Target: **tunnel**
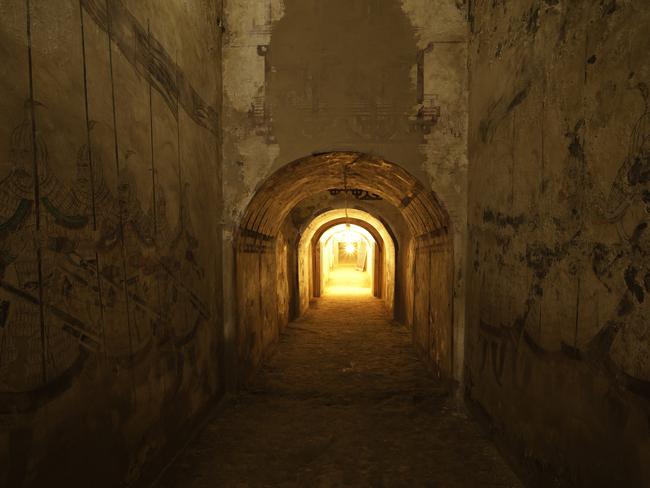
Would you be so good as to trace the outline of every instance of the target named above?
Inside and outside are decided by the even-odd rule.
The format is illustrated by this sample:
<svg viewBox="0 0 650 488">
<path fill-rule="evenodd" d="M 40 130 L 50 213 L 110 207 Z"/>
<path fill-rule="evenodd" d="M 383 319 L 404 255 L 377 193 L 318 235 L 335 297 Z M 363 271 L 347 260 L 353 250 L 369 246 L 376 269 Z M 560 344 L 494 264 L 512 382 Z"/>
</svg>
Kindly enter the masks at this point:
<svg viewBox="0 0 650 488">
<path fill-rule="evenodd" d="M 0 488 L 431 487 L 648 488 L 650 477 L 650 1 L 637 0 L 0 0 Z"/>
<path fill-rule="evenodd" d="M 310 301 L 319 299 L 327 284 L 322 278 L 325 243 L 320 240 L 338 226 L 356 226 L 365 231 L 374 248 L 371 275 L 373 296 L 382 301 L 390 317 L 410 327 L 416 348 L 441 378 L 453 379 L 453 254 L 453 238 L 452 223 L 443 205 L 432 191 L 427 191 L 420 182 L 398 165 L 363 153 L 337 152 L 309 156 L 288 164 L 274 173 L 258 188 L 241 219 L 236 240 L 236 284 L 238 320 L 237 331 L 238 368 L 244 378 L 251 374 L 289 321 L 297 318 L 308 310 Z M 297 225 L 289 216 L 308 201 L 323 194 L 339 197 L 327 207 L 313 207 L 311 219 Z M 389 225 L 381 209 L 373 209 L 372 200 L 365 200 L 371 212 L 356 208 L 354 193 L 384 201 L 392 207 L 393 226 Z"/>
<path fill-rule="evenodd" d="M 301 311 L 306 310 L 310 299 L 320 297 L 327 286 L 328 277 L 324 276 L 337 264 L 341 249 L 352 258 L 356 258 L 355 268 L 368 274 L 369 288 L 374 297 L 385 299 L 387 309 L 390 313 L 394 308 L 395 280 L 395 248 L 394 233 L 386 228 L 381 222 L 366 211 L 345 208 L 341 210 L 332 210 L 318 214 L 300 234 L 300 241 L 298 245 L 299 285 Z M 336 249 L 331 248 L 338 242 Z"/>
</svg>

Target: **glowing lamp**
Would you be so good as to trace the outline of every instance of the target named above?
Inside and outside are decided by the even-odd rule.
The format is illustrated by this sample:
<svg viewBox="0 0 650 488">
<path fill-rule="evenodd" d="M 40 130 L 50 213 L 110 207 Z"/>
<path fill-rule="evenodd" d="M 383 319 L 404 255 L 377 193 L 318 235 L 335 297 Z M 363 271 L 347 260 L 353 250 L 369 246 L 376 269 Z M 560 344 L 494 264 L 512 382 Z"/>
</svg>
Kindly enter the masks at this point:
<svg viewBox="0 0 650 488">
<path fill-rule="evenodd" d="M 346 229 L 343 233 L 343 237 L 342 241 L 347 244 L 352 244 L 359 241 L 360 237 L 358 233 L 354 231 L 351 230 L 349 224 L 346 224 Z"/>
</svg>

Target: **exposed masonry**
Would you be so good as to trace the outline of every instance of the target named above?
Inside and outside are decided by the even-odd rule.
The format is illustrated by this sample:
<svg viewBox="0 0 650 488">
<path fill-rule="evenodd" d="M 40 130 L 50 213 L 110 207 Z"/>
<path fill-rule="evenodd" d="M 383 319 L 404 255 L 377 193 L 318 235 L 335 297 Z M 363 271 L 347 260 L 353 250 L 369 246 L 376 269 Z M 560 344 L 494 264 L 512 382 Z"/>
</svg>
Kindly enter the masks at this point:
<svg viewBox="0 0 650 488">
<path fill-rule="evenodd" d="M 397 165 L 361 153 L 330 153 L 322 155 L 307 157 L 283 168 L 264 182 L 247 208 L 240 225 L 241 237 L 258 238 L 265 242 L 277 235 L 283 221 L 294 206 L 310 195 L 337 185 L 344 184 L 346 188 L 362 185 L 391 203 L 402 213 L 414 236 L 423 237 L 440 229 L 443 233 L 447 231 L 449 224 L 446 210 L 442 207 L 433 193 L 424 189 L 421 184 Z"/>
</svg>

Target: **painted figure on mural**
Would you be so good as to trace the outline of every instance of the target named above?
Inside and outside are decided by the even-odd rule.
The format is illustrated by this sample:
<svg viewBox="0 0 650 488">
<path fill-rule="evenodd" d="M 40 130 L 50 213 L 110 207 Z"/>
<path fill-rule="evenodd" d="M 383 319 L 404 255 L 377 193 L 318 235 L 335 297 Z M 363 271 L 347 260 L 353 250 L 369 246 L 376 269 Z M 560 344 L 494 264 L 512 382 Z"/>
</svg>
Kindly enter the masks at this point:
<svg viewBox="0 0 650 488">
<path fill-rule="evenodd" d="M 628 155 L 618 171 L 601 214 L 609 222 L 615 224 L 620 241 L 616 248 L 608 249 L 602 246 L 597 247 L 594 258 L 595 272 L 608 289 L 615 288 L 623 292 L 617 307 L 618 318 L 625 317 L 626 323 L 617 334 L 612 345 L 612 353 L 617 363 L 628 375 L 650 382 L 650 360 L 639 345 L 648 342 L 649 325 L 646 319 L 650 292 L 650 230 L 648 226 L 650 210 L 650 93 L 646 83 L 638 83 L 636 87 L 643 100 L 643 113 L 634 125 L 630 138 Z"/>
<path fill-rule="evenodd" d="M 56 232 L 55 228 L 78 228 L 86 226 L 86 219 L 76 213 L 74 202 L 49 170 L 47 145 L 41 137 L 34 133 L 30 118 L 26 118 L 12 133 L 10 145 L 12 169 L 0 186 L 2 205 L 2 232 L 0 237 L 2 254 L 2 289 L 4 309 L 0 364 L 0 382 L 6 391 L 29 391 L 57 378 L 68 370 L 79 357 L 79 335 L 70 333 L 70 323 L 79 321 L 73 320 L 61 321 L 60 307 L 72 298 L 73 281 L 61 268 L 60 254 L 72 252 L 75 233 Z M 39 197 L 38 206 L 36 202 L 36 183 Z M 34 110 L 42 106 L 35 101 Z"/>
<path fill-rule="evenodd" d="M 89 139 L 76 152 L 74 179 L 67 186 L 52 172 L 48 164 L 48 148 L 44 139 L 33 131 L 28 105 L 28 115 L 11 133 L 8 175 L 0 183 L 0 392 L 27 392 L 48 384 L 70 371 L 90 353 L 124 360 L 131 367 L 138 363 L 134 359 L 146 357 L 152 349 L 156 334 L 158 342 L 172 339 L 173 348 L 183 347 L 196 333 L 208 314 L 201 292 L 188 287 L 187 283 L 201 281 L 205 273 L 197 260 L 198 243 L 187 208 L 186 189 L 183 193 L 179 222 L 173 226 L 168 221 L 164 188 L 157 186 L 158 199 L 147 210 L 143 205 L 129 167 L 139 163 L 136 152 L 130 151 L 125 156 L 114 193 L 104 178 L 102 148 L 93 139 L 102 140 L 94 121 L 89 124 Z M 42 110 L 42 105 L 35 103 L 33 110 Z"/>
<path fill-rule="evenodd" d="M 38 304 L 39 283 L 38 272 L 38 259 L 36 249 L 37 234 L 34 213 L 34 160 L 42 170 L 48 149 L 38 136 L 34 142 L 30 119 L 25 119 L 11 134 L 10 149 L 10 171 L 0 184 L 0 277 L 2 281 L 1 297 L 3 306 L 2 327 L 0 331 L 0 388 L 5 391 L 27 391 L 42 385 L 44 381 L 43 368 L 41 325 Z"/>
</svg>

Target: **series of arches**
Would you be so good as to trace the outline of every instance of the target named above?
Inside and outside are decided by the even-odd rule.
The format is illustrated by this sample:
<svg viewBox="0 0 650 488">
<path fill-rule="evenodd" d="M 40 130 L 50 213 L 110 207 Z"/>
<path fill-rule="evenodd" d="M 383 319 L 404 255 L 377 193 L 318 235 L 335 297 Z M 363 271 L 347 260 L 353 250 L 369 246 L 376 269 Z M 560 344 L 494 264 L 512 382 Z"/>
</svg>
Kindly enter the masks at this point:
<svg viewBox="0 0 650 488">
<path fill-rule="evenodd" d="M 372 237 L 376 244 L 376 257 L 374 261 L 372 292 L 375 297 L 382 298 L 386 301 L 387 308 L 392 314 L 394 298 L 396 248 L 397 244 L 395 236 L 384 223 L 367 211 L 356 209 L 337 209 L 324 212 L 314 217 L 301 232 L 298 247 L 298 255 L 301 313 L 306 312 L 310 300 L 321 296 L 322 290 L 320 258 L 321 252 L 320 241 L 325 232 L 338 225 L 345 224 L 353 224 L 365 229 Z"/>
<path fill-rule="evenodd" d="M 440 230 L 447 230 L 449 226 L 448 214 L 433 192 L 426 190 L 423 184 L 398 165 L 373 156 L 354 152 L 335 152 L 309 156 L 286 165 L 267 178 L 254 195 L 242 217 L 239 228 L 240 236 L 276 237 L 284 219 L 290 210 L 303 199 L 316 192 L 335 187 L 363 188 L 382 197 L 400 210 L 414 235 L 421 236 Z"/>
<path fill-rule="evenodd" d="M 372 264 L 372 294 L 385 302 L 387 311 L 394 319 L 410 327 L 417 347 L 440 375 L 452 377 L 453 371 L 453 253 L 451 225 L 448 213 L 435 194 L 400 166 L 377 157 L 357 152 L 333 152 L 312 155 L 284 166 L 266 179 L 251 199 L 236 231 L 235 243 L 236 261 L 236 287 L 237 349 L 241 372 L 252 372 L 278 337 L 280 331 L 290 320 L 308 312 L 310 301 L 320 298 L 322 292 L 320 239 L 330 229 L 340 224 L 357 225 L 372 236 L 376 251 Z M 291 211 L 313 195 L 332 189 L 360 189 L 376 195 L 395 208 L 405 230 L 399 232 L 388 223 L 380 209 L 357 209 L 348 201 L 343 209 L 321 208 L 301 226 L 295 226 L 288 217 Z"/>
</svg>

